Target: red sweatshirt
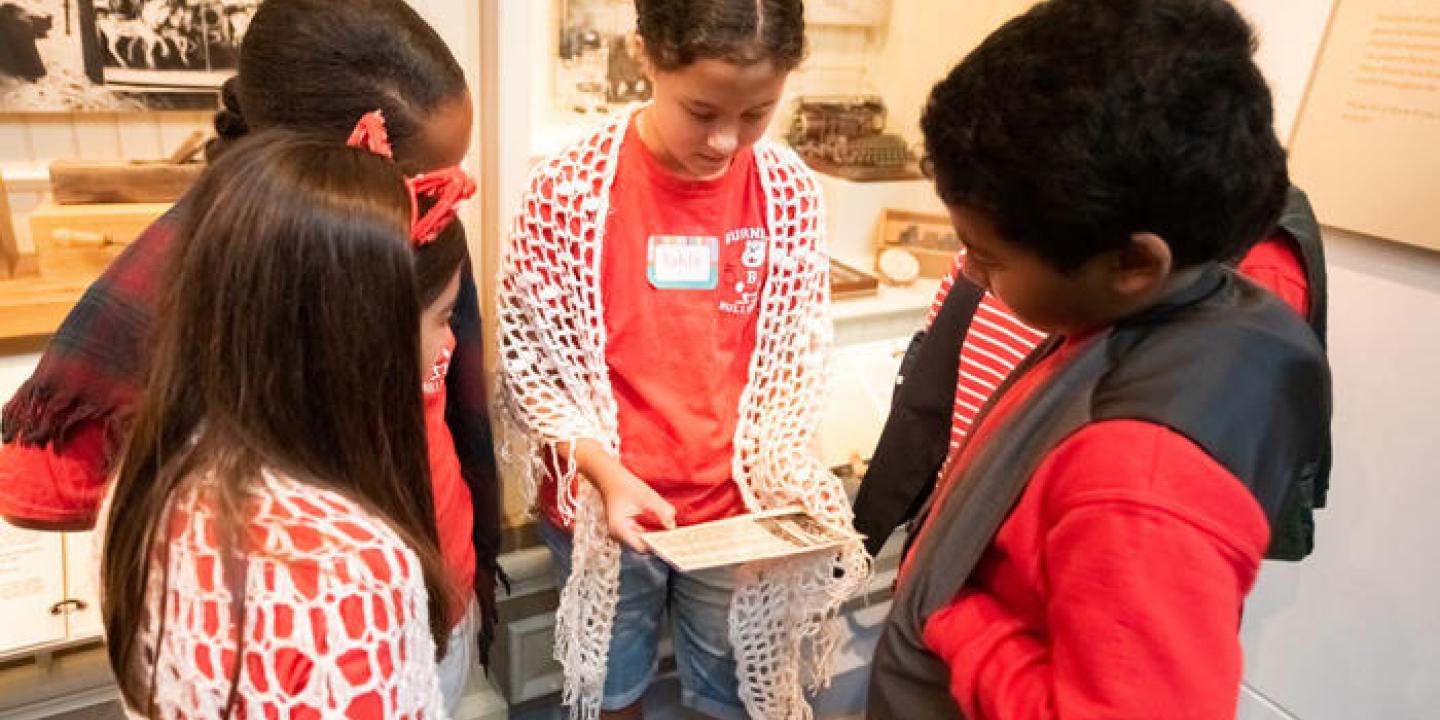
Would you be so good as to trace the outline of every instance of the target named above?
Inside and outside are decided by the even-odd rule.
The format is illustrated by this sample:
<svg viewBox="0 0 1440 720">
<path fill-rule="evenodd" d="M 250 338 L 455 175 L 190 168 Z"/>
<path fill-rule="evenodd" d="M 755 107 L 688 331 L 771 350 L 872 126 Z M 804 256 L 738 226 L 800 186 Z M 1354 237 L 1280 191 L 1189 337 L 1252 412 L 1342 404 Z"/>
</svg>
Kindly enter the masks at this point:
<svg viewBox="0 0 1440 720">
<path fill-rule="evenodd" d="M 951 667 L 951 692 L 968 720 L 1051 718 L 1216 718 L 1234 715 L 1242 672 L 1242 655 L 1238 636 L 1242 605 L 1258 572 L 1269 538 L 1268 519 L 1245 486 L 1191 441 L 1163 426 L 1139 421 L 1105 421 L 1082 428 L 1048 453 L 955 601 L 929 618 L 924 631 L 925 644 Z M 1308 289 L 1300 259 L 1289 243 L 1273 237 L 1248 255 L 1239 270 L 1272 290 L 1300 314 L 1308 307 Z M 962 463 L 1021 401 L 1070 358 L 1082 343 L 1072 341 L 1016 381 L 953 460 Z"/>
<path fill-rule="evenodd" d="M 1218 718 L 1234 716 L 1243 661 L 1238 635 L 1243 602 L 1256 577 L 1269 537 L 1268 521 L 1246 487 L 1190 441 L 1164 427 L 1140 421 L 1109 421 L 1085 427 L 1048 454 L 955 602 L 928 618 L 924 641 L 951 668 L 951 691 L 968 720 L 1052 718 Z"/>
</svg>

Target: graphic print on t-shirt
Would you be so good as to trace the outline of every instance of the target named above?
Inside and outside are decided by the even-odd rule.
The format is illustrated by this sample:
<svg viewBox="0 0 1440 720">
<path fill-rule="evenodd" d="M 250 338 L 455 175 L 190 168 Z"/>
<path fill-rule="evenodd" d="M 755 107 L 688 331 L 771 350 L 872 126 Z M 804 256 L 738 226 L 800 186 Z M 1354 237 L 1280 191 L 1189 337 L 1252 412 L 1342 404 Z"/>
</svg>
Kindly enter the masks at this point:
<svg viewBox="0 0 1440 720">
<path fill-rule="evenodd" d="M 767 259 L 769 237 L 763 227 L 748 227 L 732 230 L 726 233 L 722 255 L 722 267 L 718 292 L 718 309 L 723 313 L 738 315 L 747 315 L 753 312 L 758 301 L 764 278 L 764 267 Z"/>
<path fill-rule="evenodd" d="M 435 360 L 430 373 L 425 379 L 422 386 L 423 394 L 428 397 L 440 392 L 444 387 L 454 347 L 453 339 L 442 348 L 439 357 Z"/>
</svg>

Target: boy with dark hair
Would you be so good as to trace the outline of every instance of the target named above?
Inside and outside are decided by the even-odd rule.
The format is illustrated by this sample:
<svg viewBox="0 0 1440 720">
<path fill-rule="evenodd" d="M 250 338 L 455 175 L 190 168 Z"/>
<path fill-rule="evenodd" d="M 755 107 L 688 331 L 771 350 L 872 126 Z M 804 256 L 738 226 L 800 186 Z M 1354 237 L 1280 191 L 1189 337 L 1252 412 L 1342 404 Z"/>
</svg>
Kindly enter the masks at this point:
<svg viewBox="0 0 1440 720">
<path fill-rule="evenodd" d="M 1288 186 L 1283 152 L 1273 133 L 1269 92 L 1254 62 L 1251 29 L 1225 0 L 1050 0 L 1000 28 L 934 89 L 922 122 L 939 189 L 967 251 L 966 278 L 1001 299 L 1023 322 L 1052 334 L 997 390 L 943 473 L 910 538 L 891 614 L 875 655 L 869 702 L 870 718 L 1232 717 L 1241 676 L 1240 611 L 1270 540 L 1271 525 L 1305 497 L 1324 464 L 1329 412 L 1329 370 L 1316 335 L 1285 303 L 1224 267 L 1276 223 Z"/>
</svg>

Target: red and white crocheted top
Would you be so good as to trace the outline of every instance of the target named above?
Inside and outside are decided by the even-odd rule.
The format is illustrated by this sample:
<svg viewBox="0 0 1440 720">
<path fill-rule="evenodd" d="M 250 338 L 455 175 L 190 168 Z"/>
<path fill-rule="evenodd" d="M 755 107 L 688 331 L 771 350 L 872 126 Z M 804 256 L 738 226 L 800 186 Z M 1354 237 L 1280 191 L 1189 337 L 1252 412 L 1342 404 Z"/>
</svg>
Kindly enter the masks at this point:
<svg viewBox="0 0 1440 720">
<path fill-rule="evenodd" d="M 248 555 L 230 568 L 244 567 L 243 640 L 235 717 L 274 720 L 282 718 L 443 718 L 445 714 L 436 674 L 435 648 L 428 624 L 427 596 L 418 558 L 387 524 L 343 495 L 265 473 L 247 510 Z M 155 718 L 213 718 L 222 716 L 231 688 L 238 648 L 227 571 L 218 551 L 215 483 L 201 478 L 176 495 L 160 546 L 152 562 L 141 656 L 158 658 L 154 671 Z"/>
</svg>

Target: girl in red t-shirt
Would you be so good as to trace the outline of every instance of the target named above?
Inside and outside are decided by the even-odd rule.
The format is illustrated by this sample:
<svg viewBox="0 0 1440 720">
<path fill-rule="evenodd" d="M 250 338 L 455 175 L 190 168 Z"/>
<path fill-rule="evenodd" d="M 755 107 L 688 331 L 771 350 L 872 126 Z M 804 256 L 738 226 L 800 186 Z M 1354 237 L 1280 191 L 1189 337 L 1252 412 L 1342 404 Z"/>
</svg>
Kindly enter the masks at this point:
<svg viewBox="0 0 1440 720">
<path fill-rule="evenodd" d="M 540 530 L 555 555 L 563 584 L 555 653 L 566 669 L 566 697 L 585 717 L 634 715 L 656 665 L 660 618 L 674 615 L 676 655 L 688 707 L 713 717 L 784 716 L 800 710 L 802 672 L 825 670 L 825 619 L 862 580 L 867 565 L 860 549 L 763 568 L 679 574 L 645 553 L 644 530 L 710 521 L 756 510 L 799 504 L 836 523 L 849 524 L 851 511 L 840 484 L 811 453 L 830 334 L 822 203 L 818 183 L 792 151 L 764 138 L 787 79 L 804 52 L 803 6 L 798 0 L 642 0 L 636 3 L 640 55 L 654 86 L 654 101 L 621 117 L 537 167 L 523 200 L 501 271 L 497 306 L 503 402 L 535 450 L 532 474 L 539 479 Z M 820 652 L 802 657 L 802 644 Z"/>
<path fill-rule="evenodd" d="M 475 518 L 470 490 L 463 477 L 461 462 L 447 422 L 447 378 L 456 343 L 452 325 L 467 255 L 467 238 L 462 224 L 453 217 L 453 210 L 435 210 L 434 200 L 422 198 L 417 208 L 423 215 L 438 212 L 437 220 L 445 222 L 432 239 L 415 247 L 415 279 L 420 301 L 423 345 L 421 357 L 433 359 L 422 385 L 427 451 L 439 552 L 447 575 L 449 616 L 452 621 L 447 653 L 438 662 L 439 683 L 450 715 L 455 714 L 477 656 L 480 609 L 476 601 L 476 547 L 472 540 Z M 446 174 L 454 189 L 456 202 L 474 191 L 474 182 L 456 169 Z"/>
</svg>

